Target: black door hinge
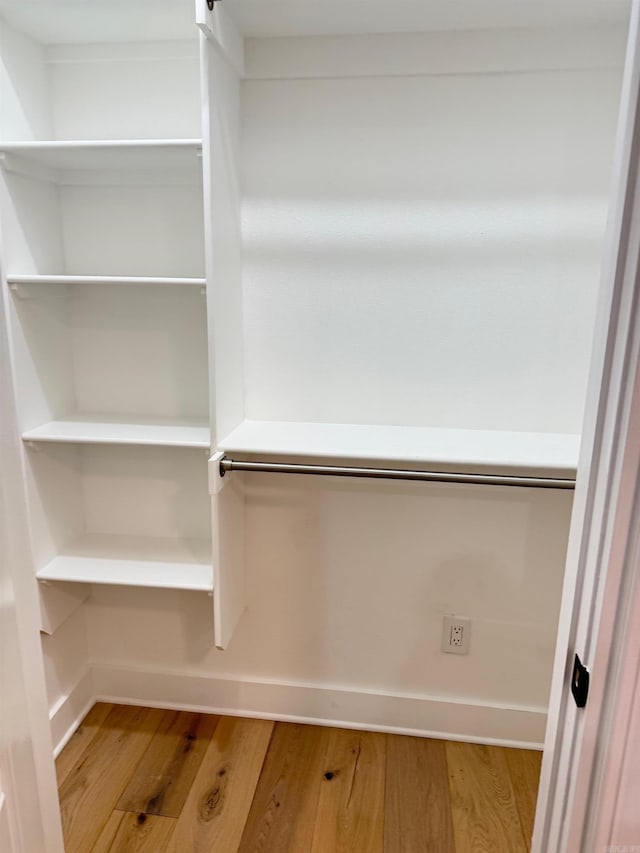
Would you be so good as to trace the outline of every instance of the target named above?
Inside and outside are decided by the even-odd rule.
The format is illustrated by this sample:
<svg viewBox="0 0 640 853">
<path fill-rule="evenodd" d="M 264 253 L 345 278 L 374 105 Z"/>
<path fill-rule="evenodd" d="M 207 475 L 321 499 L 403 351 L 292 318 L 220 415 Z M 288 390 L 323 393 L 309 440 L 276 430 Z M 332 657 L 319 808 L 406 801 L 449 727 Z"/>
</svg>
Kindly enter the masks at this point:
<svg viewBox="0 0 640 853">
<path fill-rule="evenodd" d="M 207 0 L 207 3 L 208 9 L 212 11 L 214 9 L 214 5 L 216 1 L 217 0 Z"/>
<path fill-rule="evenodd" d="M 575 700 L 577 707 L 582 708 L 586 706 L 588 696 L 590 676 L 588 670 L 582 663 L 577 653 L 574 660 L 574 664 L 571 681 L 571 691 Z"/>
</svg>

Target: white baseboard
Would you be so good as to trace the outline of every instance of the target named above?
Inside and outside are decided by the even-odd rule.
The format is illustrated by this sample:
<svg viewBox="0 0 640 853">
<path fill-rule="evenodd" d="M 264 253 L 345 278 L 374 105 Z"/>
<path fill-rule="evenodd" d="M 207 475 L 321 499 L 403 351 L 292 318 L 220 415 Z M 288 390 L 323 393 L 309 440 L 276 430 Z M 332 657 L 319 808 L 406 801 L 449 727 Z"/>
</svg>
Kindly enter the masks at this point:
<svg viewBox="0 0 640 853">
<path fill-rule="evenodd" d="M 85 671 L 72 690 L 57 703 L 50 713 L 54 753 L 58 755 L 95 701 L 102 701 L 314 724 L 533 749 L 541 749 L 546 725 L 546 709 L 534 706 L 515 707 L 467 702 L 436 697 L 396 694 L 294 683 L 247 680 L 115 665 L 95 664 Z"/>
<path fill-rule="evenodd" d="M 89 666 L 83 673 L 69 693 L 61 698 L 50 711 L 49 716 L 55 758 L 59 754 L 78 727 L 83 718 L 96 700 L 93 672 Z"/>
<path fill-rule="evenodd" d="M 542 749 L 546 723 L 546 709 L 538 707 L 509 707 L 424 696 L 403 695 L 303 684 L 248 680 L 94 663 L 92 668 L 94 699 L 112 702 L 307 723 L 535 749 Z"/>
</svg>

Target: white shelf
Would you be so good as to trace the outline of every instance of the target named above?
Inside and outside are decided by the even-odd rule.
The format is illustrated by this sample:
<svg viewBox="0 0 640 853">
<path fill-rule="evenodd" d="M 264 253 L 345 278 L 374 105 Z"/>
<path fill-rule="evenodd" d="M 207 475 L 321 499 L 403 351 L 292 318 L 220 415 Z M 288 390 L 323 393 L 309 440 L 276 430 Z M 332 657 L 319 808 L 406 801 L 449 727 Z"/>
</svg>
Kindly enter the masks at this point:
<svg viewBox="0 0 640 853">
<path fill-rule="evenodd" d="M 204 287 L 206 283 L 206 278 L 153 277 L 119 276 L 44 275 L 28 274 L 26 275 L 7 275 L 7 283 L 11 286 L 46 285 L 93 285 L 124 286 L 166 286 L 189 287 Z"/>
<path fill-rule="evenodd" d="M 213 589 L 213 574 L 210 542 L 206 540 L 188 539 L 180 540 L 157 538 L 88 534 L 68 547 L 36 574 L 39 580 L 61 581 L 160 588 L 209 591 Z"/>
<path fill-rule="evenodd" d="M 103 416 L 77 415 L 69 418 L 53 421 L 24 432 L 22 437 L 25 442 L 43 442 L 89 444 L 154 445 L 158 446 L 199 448 L 208 449 L 210 445 L 210 431 L 205 420 L 199 421 L 148 419 L 125 421 Z"/>
<path fill-rule="evenodd" d="M 232 457 L 287 461 L 327 461 L 365 464 L 375 462 L 377 466 L 431 470 L 439 472 L 490 473 L 518 476 L 543 476 L 559 478 L 574 478 L 577 468 L 580 439 L 579 435 L 367 425 L 283 422 L 245 420 L 219 443 L 219 448 Z"/>
<path fill-rule="evenodd" d="M 8 170 L 22 172 L 31 168 L 34 175 L 55 181 L 59 173 L 69 172 L 116 171 L 128 171 L 146 172 L 163 170 L 180 171 L 200 170 L 202 145 L 202 139 L 191 138 L 187 139 L 90 140 L 0 142 L 0 157 Z"/>
</svg>

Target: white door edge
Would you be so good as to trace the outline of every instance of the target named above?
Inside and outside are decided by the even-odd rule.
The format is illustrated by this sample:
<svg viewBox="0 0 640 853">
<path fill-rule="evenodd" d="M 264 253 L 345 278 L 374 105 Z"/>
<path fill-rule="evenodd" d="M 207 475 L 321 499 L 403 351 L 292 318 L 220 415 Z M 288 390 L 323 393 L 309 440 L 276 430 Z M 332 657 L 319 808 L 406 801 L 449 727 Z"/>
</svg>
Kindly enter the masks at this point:
<svg viewBox="0 0 640 853">
<path fill-rule="evenodd" d="M 600 614 L 618 600 L 625 578 L 619 561 L 621 540 L 630 534 L 629 472 L 625 465 L 634 439 L 628 432 L 634 397 L 640 335 L 640 313 L 637 309 L 640 287 L 636 276 L 640 251 L 640 184 L 638 178 L 640 143 L 640 0 L 634 0 L 621 101 L 620 121 L 614 164 L 614 181 L 596 329 L 563 592 L 532 853 L 574 853 L 591 848 L 583 846 L 589 828 L 587 820 L 593 764 L 593 741 L 585 739 L 585 717 L 600 720 L 601 689 L 604 673 L 594 670 L 598 646 L 612 646 L 614 625 L 603 623 L 599 634 Z M 576 651 L 593 674 L 588 709 L 577 709 L 568 686 Z"/>
</svg>

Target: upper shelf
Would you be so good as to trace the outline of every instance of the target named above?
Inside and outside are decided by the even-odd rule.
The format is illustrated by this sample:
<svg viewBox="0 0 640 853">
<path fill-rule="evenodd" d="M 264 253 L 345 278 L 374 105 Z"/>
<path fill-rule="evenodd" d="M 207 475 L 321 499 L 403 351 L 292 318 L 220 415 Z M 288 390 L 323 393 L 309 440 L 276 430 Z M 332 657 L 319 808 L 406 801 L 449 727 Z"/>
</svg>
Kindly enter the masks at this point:
<svg viewBox="0 0 640 853">
<path fill-rule="evenodd" d="M 376 466 L 399 467 L 440 472 L 489 473 L 517 476 L 536 476 L 574 479 L 577 470 L 580 435 L 448 429 L 394 426 L 279 422 L 245 420 L 219 443 L 219 448 L 230 455 L 258 459 L 288 461 L 317 460 L 368 464 L 374 462 Z"/>
<path fill-rule="evenodd" d="M 127 421 L 102 416 L 78 415 L 73 417 L 50 422 L 23 433 L 22 437 L 25 442 L 92 444 L 147 445 L 209 449 L 210 444 L 210 431 L 205 421 L 146 419 Z"/>
<path fill-rule="evenodd" d="M 61 180 L 66 173 L 89 173 L 97 171 L 115 171 L 138 172 L 165 171 L 190 172 L 201 169 L 202 139 L 185 139 L 92 140 L 38 141 L 0 142 L 0 157 L 8 170 L 22 172 L 28 170 L 38 177 L 54 181 Z"/>
</svg>

